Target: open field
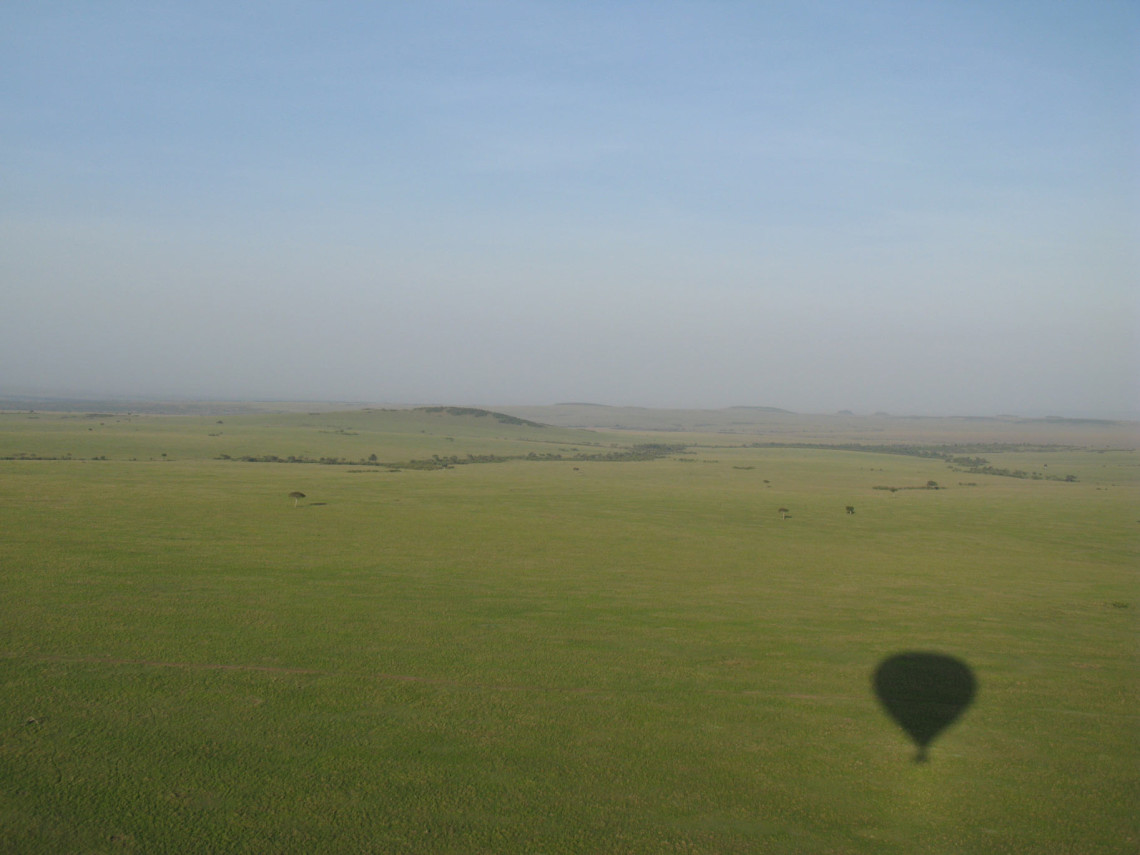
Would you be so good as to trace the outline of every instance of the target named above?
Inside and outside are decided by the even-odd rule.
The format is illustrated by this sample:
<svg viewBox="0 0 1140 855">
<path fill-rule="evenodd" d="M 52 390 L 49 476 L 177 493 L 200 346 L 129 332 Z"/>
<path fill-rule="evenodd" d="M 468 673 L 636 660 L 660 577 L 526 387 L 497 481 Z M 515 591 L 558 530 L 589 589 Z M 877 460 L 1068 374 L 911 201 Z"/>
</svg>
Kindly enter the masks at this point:
<svg viewBox="0 0 1140 855">
<path fill-rule="evenodd" d="M 246 414 L 0 413 L 0 852 L 783 853 L 1126 853 L 1140 849 L 1140 694 L 1136 654 L 1140 553 L 1140 462 L 1133 424 L 1002 423 L 984 436 L 942 421 L 924 434 L 885 417 L 879 427 L 798 418 L 787 431 L 758 422 L 725 430 L 678 420 L 658 433 L 635 421 L 606 430 L 543 426 L 458 409 Z M 888 655 L 910 650 L 943 652 L 967 662 L 979 683 L 975 703 L 932 746 L 927 764 L 875 700 L 870 675 Z"/>
</svg>

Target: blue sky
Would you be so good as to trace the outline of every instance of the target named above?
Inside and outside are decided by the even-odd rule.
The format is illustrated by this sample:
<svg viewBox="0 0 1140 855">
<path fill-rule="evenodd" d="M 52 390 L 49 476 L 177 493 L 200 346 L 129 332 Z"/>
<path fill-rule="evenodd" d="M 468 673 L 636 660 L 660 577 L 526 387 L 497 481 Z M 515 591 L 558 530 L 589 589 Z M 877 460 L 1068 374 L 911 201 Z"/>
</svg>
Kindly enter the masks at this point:
<svg viewBox="0 0 1140 855">
<path fill-rule="evenodd" d="M 0 391 L 490 405 L 579 401 L 650 406 L 770 405 L 808 412 L 1110 415 L 1140 412 L 1137 256 L 1140 7 L 1130 2 L 748 2 L 84 3 L 39 1 L 0 10 Z"/>
</svg>

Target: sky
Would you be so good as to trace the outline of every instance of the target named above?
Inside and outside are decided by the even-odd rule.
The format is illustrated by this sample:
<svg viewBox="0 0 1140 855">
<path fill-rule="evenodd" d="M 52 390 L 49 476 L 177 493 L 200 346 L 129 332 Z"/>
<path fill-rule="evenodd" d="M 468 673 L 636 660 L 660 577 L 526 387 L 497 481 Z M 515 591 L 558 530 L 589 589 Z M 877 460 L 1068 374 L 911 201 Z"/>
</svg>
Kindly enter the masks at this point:
<svg viewBox="0 0 1140 855">
<path fill-rule="evenodd" d="M 1128 0 L 881 0 L 672 0 L 403 2 L 16 2 L 0 5 L 0 393 L 492 405 L 580 402 L 657 407 L 775 406 L 806 413 L 886 411 L 897 414 L 1140 417 L 1140 5 Z"/>
</svg>

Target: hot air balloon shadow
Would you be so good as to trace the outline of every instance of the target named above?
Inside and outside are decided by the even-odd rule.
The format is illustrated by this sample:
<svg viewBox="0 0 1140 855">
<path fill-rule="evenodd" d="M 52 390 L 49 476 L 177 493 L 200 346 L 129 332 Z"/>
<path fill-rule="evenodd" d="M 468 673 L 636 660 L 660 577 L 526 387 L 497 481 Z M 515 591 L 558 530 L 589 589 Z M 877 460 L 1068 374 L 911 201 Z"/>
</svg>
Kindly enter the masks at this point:
<svg viewBox="0 0 1140 855">
<path fill-rule="evenodd" d="M 977 682 L 971 669 L 962 661 L 953 657 L 929 652 L 904 652 L 889 657 L 880 663 L 873 675 L 874 691 L 887 712 L 911 738 L 917 746 L 916 763 L 927 762 L 928 747 L 937 736 L 964 713 L 976 696 Z"/>
</svg>

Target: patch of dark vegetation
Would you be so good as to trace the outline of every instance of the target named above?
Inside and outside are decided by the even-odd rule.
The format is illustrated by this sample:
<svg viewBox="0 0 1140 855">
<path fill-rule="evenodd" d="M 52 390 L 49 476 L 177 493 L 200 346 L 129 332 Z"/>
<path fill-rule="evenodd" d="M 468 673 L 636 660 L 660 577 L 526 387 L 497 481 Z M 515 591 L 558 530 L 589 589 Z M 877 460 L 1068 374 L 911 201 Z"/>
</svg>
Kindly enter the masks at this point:
<svg viewBox="0 0 1140 855">
<path fill-rule="evenodd" d="M 41 455 L 30 452 L 17 452 L 12 454 L 0 457 L 0 459 L 7 460 L 53 461 L 67 460 L 66 461 L 77 459 L 70 454 L 56 455 Z"/>
<path fill-rule="evenodd" d="M 872 487 L 871 490 L 888 490 L 891 492 L 897 492 L 900 490 L 944 490 L 947 488 L 939 486 L 938 481 L 928 481 L 920 487 Z"/>
<path fill-rule="evenodd" d="M 1062 445 L 1047 445 L 1027 443 L 985 443 L 922 445 L 901 443 L 895 444 L 829 443 L 785 442 L 769 441 L 752 443 L 745 447 L 760 448 L 795 448 L 848 451 L 909 456 L 932 459 L 948 459 L 956 455 L 990 453 L 1031 452 L 1043 453 L 1079 450 L 1078 446 Z"/>
<path fill-rule="evenodd" d="M 747 447 L 760 448 L 795 448 L 862 452 L 867 453 L 900 455 L 944 461 L 952 471 L 966 473 L 1073 483 L 1079 479 L 1072 475 L 1058 475 L 997 467 L 990 464 L 989 460 L 978 455 L 982 453 L 1001 453 L 1024 452 L 1044 453 L 1075 450 L 1073 446 L 1055 446 L 1028 444 L 995 444 L 945 445 L 936 447 L 902 444 L 896 445 L 828 444 L 815 443 L 757 442 Z"/>
<path fill-rule="evenodd" d="M 42 455 L 30 452 L 18 452 L 8 455 L 0 456 L 0 460 L 15 461 L 70 461 L 74 462 L 97 461 L 106 461 L 107 457 L 104 455 L 89 457 L 77 457 L 69 453 L 58 455 Z"/>
<path fill-rule="evenodd" d="M 596 453 L 584 453 L 577 455 L 572 459 L 593 460 L 611 462 L 644 461 L 657 459 L 675 454 L 681 454 L 690 453 L 685 445 L 656 443 L 635 444 L 632 448 Z"/>
<path fill-rule="evenodd" d="M 541 428 L 547 427 L 540 423 L 500 413 L 478 408 L 449 406 L 416 407 L 416 411 L 431 414 L 445 414 L 455 416 L 463 416 L 480 418 L 485 417 L 491 417 L 503 424 Z"/>
<path fill-rule="evenodd" d="M 396 472 L 402 469 L 425 471 L 447 469 L 462 465 L 531 461 L 545 462 L 556 461 L 629 462 L 653 460 L 672 455 L 689 453 L 686 446 L 651 443 L 645 443 L 626 448 L 602 452 L 581 452 L 574 454 L 528 452 L 528 454 L 507 456 L 490 454 L 447 455 L 393 462 L 378 461 L 375 454 L 366 459 L 350 459 L 334 457 L 309 458 L 300 456 L 258 455 L 246 455 L 235 457 L 225 454 L 217 455 L 217 460 L 257 463 L 296 463 L 381 468 Z M 359 472 L 368 471 L 364 469 L 349 470 Z"/>
<path fill-rule="evenodd" d="M 953 471 L 971 474 L 981 474 L 1025 479 L 1057 481 L 1072 483 L 1078 480 L 1073 474 L 1059 475 L 1043 473 L 1037 471 L 1029 472 L 1024 470 L 1003 468 L 992 466 L 985 458 L 967 458 L 961 457 L 951 459 L 948 464 Z"/>
<path fill-rule="evenodd" d="M 893 493 L 902 490 L 935 490 L 946 489 L 934 481 L 928 481 L 925 485 L 919 486 L 875 486 L 871 489 L 878 490 L 889 491 Z"/>
</svg>

